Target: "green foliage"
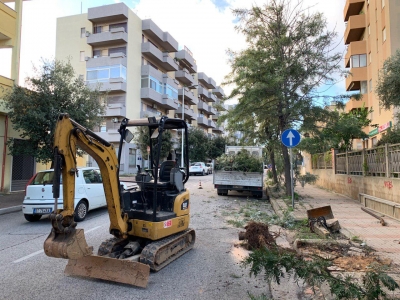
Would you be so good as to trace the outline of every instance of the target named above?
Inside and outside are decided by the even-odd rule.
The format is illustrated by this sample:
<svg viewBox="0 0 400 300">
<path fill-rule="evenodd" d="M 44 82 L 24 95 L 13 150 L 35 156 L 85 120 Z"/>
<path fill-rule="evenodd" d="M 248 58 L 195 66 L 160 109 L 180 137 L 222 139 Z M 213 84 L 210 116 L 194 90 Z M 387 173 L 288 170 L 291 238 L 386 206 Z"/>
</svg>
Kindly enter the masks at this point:
<svg viewBox="0 0 400 300">
<path fill-rule="evenodd" d="M 12 155 L 30 155 L 34 156 L 37 162 L 47 163 L 51 161 L 53 157 L 53 137 L 57 118 L 60 113 L 68 113 L 70 117 L 82 125 L 88 128 L 92 128 L 99 125 L 104 114 L 104 99 L 101 98 L 98 88 L 91 90 L 85 84 L 75 73 L 69 61 L 68 62 L 56 61 L 47 61 L 43 60 L 42 65 L 38 68 L 34 68 L 35 75 L 26 79 L 27 89 L 20 86 L 14 86 L 11 92 L 4 96 L 6 108 L 10 110 L 9 117 L 14 129 L 19 132 L 22 139 L 27 139 L 30 143 L 19 143 L 15 140 L 9 140 L 7 144 Z"/>
<path fill-rule="evenodd" d="M 137 126 L 135 134 L 135 142 L 138 146 L 143 155 L 147 152 L 147 147 L 150 146 L 149 139 L 149 131 L 148 127 L 144 126 Z M 170 130 L 166 130 L 163 132 L 160 156 L 160 160 L 166 159 L 173 147 L 172 136 Z M 152 139 L 152 143 L 153 155 L 155 155 L 157 150 L 157 139 Z"/>
<path fill-rule="evenodd" d="M 379 76 L 375 91 L 378 96 L 380 101 L 380 105 L 385 109 L 390 110 L 392 105 L 396 107 L 400 105 L 400 88 L 399 90 L 400 82 L 400 50 L 397 50 L 395 54 L 385 60 L 383 66 L 380 70 Z"/>
<path fill-rule="evenodd" d="M 290 165 L 288 151 L 279 141 L 280 133 L 296 124 L 301 123 L 314 106 L 313 100 L 318 86 L 322 84 L 328 84 L 333 81 L 333 74 L 340 71 L 341 53 L 333 53 L 334 45 L 331 43 L 335 40 L 336 32 L 327 31 L 325 19 L 321 13 L 307 14 L 308 10 L 301 10 L 301 2 L 297 5 L 291 5 L 291 0 L 276 0 L 260 6 L 254 6 L 250 9 L 234 9 L 233 13 L 238 19 L 237 31 L 245 35 L 249 47 L 241 52 L 228 51 L 232 72 L 226 77 L 225 84 L 234 84 L 235 87 L 226 99 L 237 98 L 239 102 L 234 109 L 228 111 L 227 115 L 222 117 L 221 121 L 228 120 L 228 129 L 232 131 L 239 130 L 243 132 L 244 136 L 243 142 L 249 145 L 253 143 L 271 146 L 270 150 L 278 153 L 275 157 L 283 156 L 285 173 L 286 192 L 290 193 Z"/>
<path fill-rule="evenodd" d="M 214 165 L 215 170 L 239 171 L 248 172 L 263 172 L 263 163 L 262 159 L 252 155 L 244 149 L 236 154 L 231 155 L 231 154 L 228 155 L 224 154 L 217 158 L 215 162 L 215 167 Z"/>
<path fill-rule="evenodd" d="M 206 161 L 209 148 L 209 141 L 208 137 L 205 132 L 201 129 L 197 127 L 190 127 L 188 133 L 189 159 L 191 162 L 200 161 Z"/>
<path fill-rule="evenodd" d="M 386 134 L 382 136 L 380 140 L 377 142 L 376 147 L 381 146 L 387 143 L 388 144 L 396 144 L 400 143 L 400 129 L 397 125 L 396 127 L 388 129 Z"/>
<path fill-rule="evenodd" d="M 385 274 L 381 268 L 373 265 L 363 278 L 363 286 L 358 285 L 353 278 L 349 276 L 340 276 L 342 275 L 333 276 L 328 269 L 332 264 L 332 261 L 315 256 L 310 260 L 304 260 L 302 256 L 298 255 L 293 251 L 288 250 L 277 247 L 271 247 L 269 249 L 263 247 L 252 252 L 243 262 L 244 267 L 250 266 L 250 275 L 256 276 L 262 274 L 265 280 L 270 282 L 273 281 L 280 284 L 282 278 L 286 276 L 293 276 L 296 281 L 301 279 L 312 287 L 320 287 L 322 283 L 327 283 L 332 294 L 338 299 L 380 299 L 387 295 L 381 287 L 384 287 L 391 291 L 399 288 L 399 286 L 389 275 Z"/>
<path fill-rule="evenodd" d="M 208 158 L 213 159 L 214 159 L 220 156 L 224 153 L 226 144 L 227 144 L 227 138 L 222 136 L 217 136 L 209 140 L 208 153 L 207 151 L 208 157 Z"/>
<path fill-rule="evenodd" d="M 298 176 L 298 180 L 299 180 L 303 188 L 306 183 L 310 184 L 314 184 L 318 179 L 319 176 L 317 175 L 312 174 L 308 172 L 306 172 L 306 174 Z"/>
<path fill-rule="evenodd" d="M 316 153 L 325 152 L 333 148 L 336 149 L 344 149 L 351 150 L 353 139 L 359 139 L 368 138 L 368 135 L 362 130 L 371 124 L 371 120 L 367 118 L 371 111 L 364 107 L 357 110 L 353 110 L 348 113 L 340 112 L 336 111 L 328 112 L 324 115 L 325 119 L 322 124 L 322 120 L 317 124 L 309 122 L 303 124 L 301 131 L 309 133 L 310 137 L 306 138 L 303 138 L 298 147 L 300 149 L 312 153 Z"/>
</svg>

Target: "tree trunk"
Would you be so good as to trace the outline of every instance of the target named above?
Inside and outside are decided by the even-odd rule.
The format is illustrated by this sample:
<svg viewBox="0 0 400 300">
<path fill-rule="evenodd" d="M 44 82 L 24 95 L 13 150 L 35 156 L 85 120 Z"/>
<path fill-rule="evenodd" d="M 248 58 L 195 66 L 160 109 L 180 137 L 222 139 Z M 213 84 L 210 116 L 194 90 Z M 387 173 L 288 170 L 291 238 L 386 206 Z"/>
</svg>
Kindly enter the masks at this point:
<svg viewBox="0 0 400 300">
<path fill-rule="evenodd" d="M 286 192 L 287 196 L 291 196 L 291 183 L 290 164 L 290 160 L 287 147 L 282 144 L 282 150 L 284 161 L 284 166 L 285 184 Z"/>
<path fill-rule="evenodd" d="M 274 184 L 278 184 L 278 180 L 276 168 L 275 157 L 274 152 L 272 149 L 269 151 L 269 155 L 271 163 L 271 167 L 273 176 L 273 180 Z"/>
</svg>

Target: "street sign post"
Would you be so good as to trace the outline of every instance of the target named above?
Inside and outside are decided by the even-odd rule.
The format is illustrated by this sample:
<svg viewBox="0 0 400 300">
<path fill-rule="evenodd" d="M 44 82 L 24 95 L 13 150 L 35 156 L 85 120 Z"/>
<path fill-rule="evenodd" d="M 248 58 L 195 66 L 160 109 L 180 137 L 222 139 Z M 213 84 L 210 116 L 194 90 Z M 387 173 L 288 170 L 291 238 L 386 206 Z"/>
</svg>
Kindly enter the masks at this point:
<svg viewBox="0 0 400 300">
<path fill-rule="evenodd" d="M 301 137 L 298 131 L 294 129 L 288 129 L 283 132 L 281 136 L 281 140 L 284 145 L 289 148 L 290 158 L 290 164 L 291 184 L 292 204 L 293 209 L 294 207 L 294 193 L 293 174 L 293 169 L 292 160 L 293 162 L 292 155 L 292 148 L 296 146 L 300 143 Z"/>
</svg>

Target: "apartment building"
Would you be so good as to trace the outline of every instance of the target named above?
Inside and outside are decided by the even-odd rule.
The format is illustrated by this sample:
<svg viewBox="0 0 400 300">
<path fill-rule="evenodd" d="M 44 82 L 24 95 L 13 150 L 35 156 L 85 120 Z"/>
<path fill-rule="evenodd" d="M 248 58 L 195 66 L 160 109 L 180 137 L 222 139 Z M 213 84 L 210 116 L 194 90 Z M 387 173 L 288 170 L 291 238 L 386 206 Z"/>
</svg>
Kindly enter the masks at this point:
<svg viewBox="0 0 400 300">
<path fill-rule="evenodd" d="M 13 138 L 16 143 L 29 143 L 29 141 L 20 139 L 20 134 L 13 129 L 8 117 L 8 112 L 1 100 L 4 94 L 10 91 L 14 84 L 18 84 L 19 72 L 19 64 L 21 41 L 22 7 L 22 0 L 0 0 L 0 55 L 11 55 L 10 77 L 0 76 L 0 157 L 1 161 L 0 186 L 0 192 L 7 192 L 24 190 L 27 182 L 32 176 L 36 170 L 34 157 L 26 155 L 10 156 L 6 143 L 9 139 Z M 11 49 L 11 53 L 5 50 L 6 49 Z"/>
<path fill-rule="evenodd" d="M 383 65 L 384 61 L 396 52 L 400 47 L 400 30 L 397 18 L 400 12 L 400 2 L 396 0 L 346 0 L 344 11 L 344 20 L 346 23 L 346 27 L 344 35 L 344 41 L 347 46 L 347 52 L 345 56 L 345 67 L 348 68 L 351 74 L 347 77 L 345 83 L 347 91 L 359 91 L 363 96 L 361 101 L 357 101 L 352 99 L 346 104 L 346 112 L 363 107 L 374 109 L 370 116 L 372 120 L 372 124 L 379 124 L 378 128 L 369 126 L 366 131 L 369 135 L 369 139 L 364 141 L 355 141 L 354 149 L 369 148 L 374 146 L 381 137 L 386 133 L 387 129 L 393 126 L 395 121 L 394 116 L 394 110 L 385 110 L 380 107 L 378 98 L 374 91 L 378 80 L 379 72 Z"/>
<path fill-rule="evenodd" d="M 180 47 L 178 41 L 168 32 L 163 31 L 152 19 L 142 20 L 122 2 L 109 5 L 89 8 L 88 13 L 64 17 L 57 19 L 56 59 L 64 60 L 69 59 L 75 70 L 90 87 L 99 86 L 101 91 L 107 92 L 107 105 L 104 123 L 96 130 L 101 137 L 117 146 L 119 141 L 119 122 L 125 117 L 132 119 L 163 115 L 185 119 L 189 126 L 197 126 L 210 134 L 222 134 L 223 128 L 216 125 L 218 113 L 212 104 L 221 100 L 225 96 L 222 88 L 216 85 L 215 80 L 201 72 L 197 73 L 197 64 L 191 51 L 186 46 Z M 137 165 L 142 165 L 148 154 L 141 154 L 134 143 L 126 143 L 124 147 L 121 162 L 121 173 L 135 173 Z M 176 131 L 173 135 L 176 143 L 178 135 Z"/>
</svg>

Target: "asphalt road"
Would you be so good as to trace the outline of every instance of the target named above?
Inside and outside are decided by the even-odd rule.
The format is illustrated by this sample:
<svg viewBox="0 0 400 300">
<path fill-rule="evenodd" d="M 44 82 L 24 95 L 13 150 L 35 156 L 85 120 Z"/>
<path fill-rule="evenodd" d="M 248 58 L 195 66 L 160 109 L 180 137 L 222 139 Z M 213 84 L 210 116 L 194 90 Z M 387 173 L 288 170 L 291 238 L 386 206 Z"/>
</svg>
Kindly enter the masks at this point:
<svg viewBox="0 0 400 300">
<path fill-rule="evenodd" d="M 212 175 L 205 176 L 191 176 L 186 186 L 191 192 L 191 228 L 196 230 L 196 242 L 193 249 L 157 273 L 151 273 L 148 287 L 144 289 L 100 280 L 65 276 L 63 273 L 67 260 L 47 257 L 43 251 L 43 243 L 50 231 L 51 227 L 49 219 L 45 218 L 35 223 L 30 223 L 25 220 L 21 212 L 0 215 L 0 299 L 168 299 L 249 299 L 248 292 L 257 295 L 273 293 L 274 299 L 298 299 L 299 290 L 294 282 L 285 282 L 269 291 L 267 283 L 261 278 L 250 278 L 248 270 L 243 269 L 240 262 L 248 252 L 237 246 L 239 229 L 228 225 L 221 213 L 225 209 L 234 203 L 236 199 L 241 200 L 240 196 L 218 196 L 212 185 Z M 95 252 L 103 240 L 111 237 L 108 233 L 109 220 L 106 208 L 90 211 L 86 220 L 78 224 L 78 228 L 84 228 L 88 245 L 94 246 Z M 199 180 L 203 188 L 199 189 Z"/>
</svg>

